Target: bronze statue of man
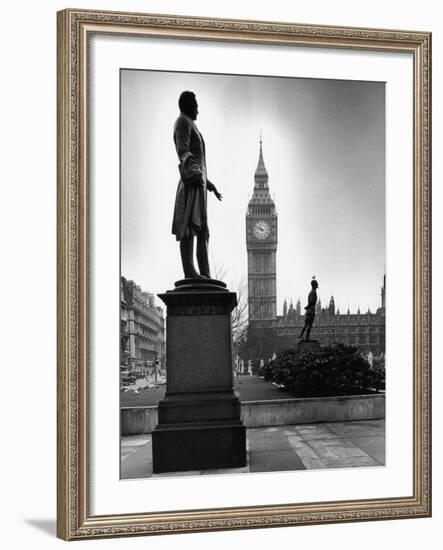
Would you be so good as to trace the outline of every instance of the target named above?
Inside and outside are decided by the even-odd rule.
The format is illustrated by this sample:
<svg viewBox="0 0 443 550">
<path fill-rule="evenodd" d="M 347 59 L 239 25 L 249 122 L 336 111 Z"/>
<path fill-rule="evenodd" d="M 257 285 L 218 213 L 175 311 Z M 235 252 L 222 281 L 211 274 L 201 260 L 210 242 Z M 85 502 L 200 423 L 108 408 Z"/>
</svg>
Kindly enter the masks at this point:
<svg viewBox="0 0 443 550">
<path fill-rule="evenodd" d="M 311 281 L 311 290 L 308 296 L 308 303 L 305 307 L 305 322 L 302 330 L 299 337 L 302 339 L 306 330 L 306 341 L 310 341 L 310 335 L 315 316 L 315 309 L 317 301 L 317 293 L 316 291 L 319 285 L 317 281 L 314 277 Z"/>
<path fill-rule="evenodd" d="M 205 152 L 205 142 L 195 123 L 198 113 L 198 106 L 195 94 L 190 91 L 183 91 L 179 98 L 179 105 L 180 113 L 174 125 L 174 141 L 179 161 L 180 179 L 177 190 L 173 217 L 172 232 L 180 243 L 180 250 L 183 269 L 185 278 L 211 278 L 208 257 L 208 251 L 209 231 L 207 221 L 207 191 L 213 192 L 217 199 L 221 201 L 222 196 L 211 181 L 207 178 Z M 197 247 L 196 254 L 199 272 L 194 267 L 194 236 L 197 240 Z"/>
</svg>

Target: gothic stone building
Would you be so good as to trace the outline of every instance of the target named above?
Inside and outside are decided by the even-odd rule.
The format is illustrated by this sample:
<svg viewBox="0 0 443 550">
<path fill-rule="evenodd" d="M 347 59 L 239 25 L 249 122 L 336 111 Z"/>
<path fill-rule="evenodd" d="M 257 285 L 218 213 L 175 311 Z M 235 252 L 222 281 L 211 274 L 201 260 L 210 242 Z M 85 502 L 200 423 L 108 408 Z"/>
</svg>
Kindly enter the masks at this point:
<svg viewBox="0 0 443 550">
<path fill-rule="evenodd" d="M 277 316 L 276 273 L 276 258 L 278 239 L 277 211 L 269 189 L 268 176 L 263 157 L 262 139 L 260 142 L 259 161 L 255 172 L 253 193 L 248 205 L 246 216 L 246 240 L 248 267 L 248 359 L 255 361 L 272 358 L 273 354 L 292 347 L 297 343 L 305 318 L 301 311 L 300 299 L 294 308 L 292 301 L 288 309 L 286 299 L 283 308 L 283 316 Z M 332 296 L 328 308 L 322 308 L 320 300 L 317 304 L 317 309 L 311 337 L 324 345 L 339 342 L 358 346 L 363 353 L 371 352 L 376 357 L 385 352 L 385 279 L 381 291 L 381 303 L 376 312 L 350 313 L 341 314 L 335 307 L 335 302 Z"/>
</svg>

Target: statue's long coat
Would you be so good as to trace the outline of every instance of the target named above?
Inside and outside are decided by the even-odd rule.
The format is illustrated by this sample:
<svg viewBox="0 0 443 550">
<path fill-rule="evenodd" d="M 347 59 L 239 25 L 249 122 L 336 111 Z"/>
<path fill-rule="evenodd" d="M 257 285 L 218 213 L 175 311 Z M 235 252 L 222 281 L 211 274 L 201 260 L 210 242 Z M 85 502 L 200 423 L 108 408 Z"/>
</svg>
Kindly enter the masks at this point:
<svg viewBox="0 0 443 550">
<path fill-rule="evenodd" d="M 317 301 L 317 294 L 316 289 L 313 288 L 310 292 L 308 296 L 308 304 L 305 308 L 306 312 L 306 318 L 314 319 L 315 315 L 315 309 Z"/>
<path fill-rule="evenodd" d="M 205 143 L 193 120 L 181 112 L 174 125 L 174 141 L 180 163 L 179 168 L 181 176 L 177 189 L 172 226 L 172 233 L 176 235 L 176 240 L 181 240 L 185 237 L 207 230 L 207 188 L 213 185 L 207 180 L 205 152 Z"/>
</svg>

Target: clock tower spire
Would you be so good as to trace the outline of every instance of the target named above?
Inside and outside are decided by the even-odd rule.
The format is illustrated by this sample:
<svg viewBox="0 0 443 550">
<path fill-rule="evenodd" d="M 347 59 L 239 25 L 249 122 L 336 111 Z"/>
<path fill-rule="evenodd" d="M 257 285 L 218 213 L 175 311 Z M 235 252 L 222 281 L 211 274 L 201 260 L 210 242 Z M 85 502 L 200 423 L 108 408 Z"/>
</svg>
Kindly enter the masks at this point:
<svg viewBox="0 0 443 550">
<path fill-rule="evenodd" d="M 276 320 L 276 262 L 277 240 L 277 215 L 275 205 L 270 193 L 268 182 L 269 178 L 264 160 L 262 136 L 260 135 L 259 159 L 254 176 L 254 186 L 252 195 L 248 205 L 246 216 L 246 243 L 248 258 L 248 291 L 249 329 L 271 327 Z"/>
<path fill-rule="evenodd" d="M 268 173 L 265 166 L 263 155 L 262 137 L 260 134 L 260 143 L 259 158 L 257 166 L 254 177 L 254 183 L 255 181 L 254 190 L 254 195 L 256 195 L 256 198 L 263 197 L 263 192 L 266 192 L 268 198 L 273 205 L 272 199 L 269 193 L 268 180 Z M 262 195 L 257 194 L 261 191 Z"/>
</svg>

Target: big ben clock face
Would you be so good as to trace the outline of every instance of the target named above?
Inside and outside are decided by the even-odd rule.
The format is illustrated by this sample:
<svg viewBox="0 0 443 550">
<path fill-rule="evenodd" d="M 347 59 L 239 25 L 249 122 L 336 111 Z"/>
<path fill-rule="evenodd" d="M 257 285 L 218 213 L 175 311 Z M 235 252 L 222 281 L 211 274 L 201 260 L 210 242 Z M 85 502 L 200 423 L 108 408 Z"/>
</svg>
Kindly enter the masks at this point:
<svg viewBox="0 0 443 550">
<path fill-rule="evenodd" d="M 257 239 L 263 240 L 267 238 L 269 236 L 270 232 L 270 228 L 269 224 L 265 221 L 259 221 L 255 223 L 253 230 L 254 234 Z"/>
</svg>

